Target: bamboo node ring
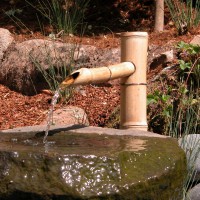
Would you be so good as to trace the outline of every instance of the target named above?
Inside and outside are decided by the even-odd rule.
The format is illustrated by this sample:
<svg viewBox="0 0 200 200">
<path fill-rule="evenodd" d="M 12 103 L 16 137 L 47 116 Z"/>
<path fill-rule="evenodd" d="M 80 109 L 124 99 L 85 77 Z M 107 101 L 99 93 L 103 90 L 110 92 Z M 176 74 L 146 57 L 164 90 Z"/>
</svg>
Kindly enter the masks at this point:
<svg viewBox="0 0 200 200">
<path fill-rule="evenodd" d="M 147 83 L 121 83 L 121 85 L 127 85 L 125 86 L 133 85 L 137 85 L 135 86 L 140 85 L 145 85 L 146 87 Z"/>
<path fill-rule="evenodd" d="M 108 81 L 110 81 L 112 77 L 112 72 L 110 68 L 108 67 L 110 66 L 106 66 L 108 69 L 110 73 L 110 75 Z"/>
</svg>

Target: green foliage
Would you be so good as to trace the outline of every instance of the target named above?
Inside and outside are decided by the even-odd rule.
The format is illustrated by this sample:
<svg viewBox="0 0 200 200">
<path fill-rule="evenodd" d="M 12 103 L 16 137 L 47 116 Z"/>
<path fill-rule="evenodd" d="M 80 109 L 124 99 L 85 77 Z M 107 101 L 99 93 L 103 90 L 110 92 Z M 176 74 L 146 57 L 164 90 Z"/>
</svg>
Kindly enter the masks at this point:
<svg viewBox="0 0 200 200">
<path fill-rule="evenodd" d="M 199 45 L 189 44 L 182 42 L 180 42 L 177 46 L 178 51 L 179 49 L 179 58 L 180 70 L 181 70 L 179 74 L 180 78 L 181 79 L 185 80 L 185 84 L 189 87 L 193 87 L 195 89 L 199 88 L 200 84 L 200 47 Z"/>
<path fill-rule="evenodd" d="M 22 9 L 18 9 L 12 8 L 14 9 L 11 9 L 7 11 L 5 11 L 5 14 L 10 17 L 12 17 L 16 15 L 16 14 L 20 14 L 24 11 Z"/>
<path fill-rule="evenodd" d="M 168 7 L 173 21 L 180 35 L 184 34 L 188 32 L 190 28 L 198 26 L 200 21 L 200 1 L 186 0 L 165 0 L 166 3 Z"/>
<path fill-rule="evenodd" d="M 169 123 L 172 113 L 172 105 L 170 93 L 171 93 L 170 86 L 168 89 L 164 94 L 163 92 L 159 90 L 155 90 L 152 94 L 148 94 L 147 97 L 148 112 L 149 120 L 148 118 L 149 124 L 149 128 L 150 130 L 158 133 L 167 134 L 167 124 Z"/>
<path fill-rule="evenodd" d="M 200 54 L 200 45 L 189 44 L 182 42 L 180 42 L 177 47 L 179 50 L 179 62 L 180 66 L 179 77 L 179 88 L 178 92 L 182 94 L 181 99 L 179 99 L 179 103 L 175 113 L 174 114 L 173 119 L 170 125 L 170 134 L 177 137 L 188 134 L 193 133 L 198 133 L 198 130 L 200 130 L 200 87 L 200 62 L 199 58 Z"/>
<path fill-rule="evenodd" d="M 88 4 L 90 0 L 42 0 L 38 0 L 38 5 L 33 5 L 30 1 L 26 0 L 27 4 L 28 3 L 34 8 L 44 17 L 48 20 L 50 25 L 51 25 L 55 28 L 57 32 L 60 32 L 62 29 L 65 33 L 70 34 L 75 34 L 80 26 L 83 25 L 84 14 L 87 8 Z"/>
<path fill-rule="evenodd" d="M 200 78 L 200 67 L 199 59 L 200 53 L 200 46 L 186 43 L 180 42 L 177 47 L 178 51 L 179 61 L 178 69 L 176 71 L 176 84 L 173 83 L 173 89 L 169 84 L 166 88 L 165 84 L 165 90 L 156 90 L 151 94 L 148 95 L 148 104 L 149 102 L 148 111 L 148 115 L 150 115 L 149 124 L 149 129 L 154 131 L 159 130 L 161 134 L 165 134 L 175 138 L 183 138 L 189 134 L 199 134 L 200 128 L 200 82 L 199 84 Z M 196 179 L 196 175 L 195 164 L 198 157 L 200 148 L 198 147 L 199 141 L 193 141 L 191 145 L 191 149 L 188 149 L 189 153 L 188 160 L 188 172 L 183 185 L 182 192 L 183 200 L 188 200 L 187 193 L 191 187 L 191 183 Z M 183 141 L 179 144 L 187 151 L 187 144 L 185 140 L 180 140 Z"/>
<path fill-rule="evenodd" d="M 182 41 L 178 43 L 177 48 L 178 49 L 187 53 L 191 55 L 196 54 L 198 54 L 200 51 L 200 46 L 198 45 L 186 43 Z"/>
<path fill-rule="evenodd" d="M 170 117 L 171 115 L 172 108 L 170 100 L 170 95 L 166 94 L 162 94 L 162 92 L 161 92 L 157 90 L 152 94 L 147 95 L 147 105 L 149 105 L 151 103 L 161 104 L 163 108 L 163 109 L 160 115 L 167 116 L 165 117 Z"/>
<path fill-rule="evenodd" d="M 199 120 L 200 92 L 199 88 L 200 84 L 200 63 L 199 59 L 200 53 L 200 46 L 181 42 L 177 45 L 179 60 L 179 66 L 176 72 L 177 75 L 175 83 L 173 83 L 173 88 L 169 84 L 166 88 L 167 79 L 163 80 L 165 86 L 165 90 L 156 90 L 151 94 L 147 96 L 148 109 L 149 121 L 149 130 L 163 134 L 170 135 L 177 138 L 185 134 L 196 133 L 199 128 Z"/>
</svg>

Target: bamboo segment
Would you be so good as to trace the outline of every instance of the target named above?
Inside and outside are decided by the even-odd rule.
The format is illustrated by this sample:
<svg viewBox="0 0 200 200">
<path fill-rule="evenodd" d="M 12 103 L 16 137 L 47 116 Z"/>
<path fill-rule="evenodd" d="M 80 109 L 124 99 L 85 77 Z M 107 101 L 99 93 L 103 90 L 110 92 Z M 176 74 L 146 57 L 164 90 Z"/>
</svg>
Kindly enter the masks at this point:
<svg viewBox="0 0 200 200">
<path fill-rule="evenodd" d="M 71 84 L 76 85 L 82 85 L 94 83 L 101 83 L 118 78 L 126 77 L 134 73 L 135 71 L 135 66 L 130 62 L 124 62 L 122 63 L 114 65 L 111 65 L 107 67 L 91 68 L 82 68 L 74 72 L 62 82 L 60 86 L 61 88 Z"/>
<path fill-rule="evenodd" d="M 147 58 L 148 38 L 148 34 L 145 32 L 128 32 L 121 34 L 121 62 L 129 61 L 134 63 L 136 70 L 134 74 L 127 77 L 121 79 L 121 97 L 120 95 L 121 106 L 120 110 L 121 128 L 125 129 L 130 128 L 138 129 L 147 131 L 146 106 L 146 84 Z"/>
</svg>

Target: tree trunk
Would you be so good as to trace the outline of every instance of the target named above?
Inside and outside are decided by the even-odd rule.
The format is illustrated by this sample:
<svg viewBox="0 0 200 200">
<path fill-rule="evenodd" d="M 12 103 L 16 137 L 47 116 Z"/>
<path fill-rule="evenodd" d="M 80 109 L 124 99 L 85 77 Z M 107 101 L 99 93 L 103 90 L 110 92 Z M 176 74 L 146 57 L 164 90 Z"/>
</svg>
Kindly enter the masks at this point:
<svg viewBox="0 0 200 200">
<path fill-rule="evenodd" d="M 156 4 L 155 19 L 155 24 L 154 31 L 158 31 L 160 32 L 164 30 L 164 0 L 156 0 Z"/>
</svg>

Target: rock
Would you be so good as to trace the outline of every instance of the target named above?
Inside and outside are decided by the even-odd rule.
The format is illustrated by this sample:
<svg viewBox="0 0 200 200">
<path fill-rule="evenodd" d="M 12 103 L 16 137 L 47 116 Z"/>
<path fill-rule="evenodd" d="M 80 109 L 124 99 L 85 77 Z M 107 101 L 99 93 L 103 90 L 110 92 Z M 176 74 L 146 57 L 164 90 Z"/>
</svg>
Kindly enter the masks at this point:
<svg viewBox="0 0 200 200">
<path fill-rule="evenodd" d="M 195 37 L 191 40 L 190 44 L 199 45 L 200 45 L 200 35 L 198 35 L 194 36 Z"/>
<path fill-rule="evenodd" d="M 150 63 L 150 68 L 151 70 L 156 68 L 160 66 L 163 68 L 165 63 L 166 63 L 167 58 L 166 60 L 166 55 L 161 54 L 161 55 L 158 56 L 154 58 L 151 64 Z"/>
<path fill-rule="evenodd" d="M 14 40 L 14 39 L 11 34 L 7 29 L 1 28 L 0 29 L 0 63 L 1 63 L 3 59 L 4 53 L 7 49 L 12 43 Z"/>
<path fill-rule="evenodd" d="M 173 54 L 173 50 L 169 50 L 171 51 L 167 51 L 163 53 L 160 53 L 162 54 L 156 56 L 152 61 L 150 65 L 150 69 L 154 69 L 158 67 L 158 66 L 162 66 L 162 68 L 166 66 L 168 64 L 166 63 L 172 62 L 174 58 Z"/>
<path fill-rule="evenodd" d="M 98 200 L 135 199 L 147 199 L 151 200 L 170 199 L 182 199 L 180 195 L 186 170 L 186 161 L 184 152 L 178 145 L 175 139 L 170 138 L 143 131 L 105 129 L 94 127 L 82 127 L 75 126 L 51 130 L 47 139 L 49 143 L 45 145 L 43 143 L 44 132 L 37 130 L 37 132 L 31 131 L 29 126 L 30 132 L 24 132 L 25 128 L 14 130 L 0 131 L 0 175 L 1 179 L 0 184 L 0 199 L 3 200 L 13 199 L 17 200 L 26 199 L 69 199 L 73 200 L 78 199 Z"/>
<path fill-rule="evenodd" d="M 193 178 L 195 179 L 190 181 L 195 181 L 200 179 L 200 153 L 199 149 L 200 143 L 200 134 L 190 134 L 183 137 L 184 138 L 179 139 L 179 144 L 184 151 L 185 151 L 187 159 L 188 167 L 189 170 L 194 170 L 194 171 L 196 174 L 197 175 Z"/>
<path fill-rule="evenodd" d="M 174 53 L 173 49 L 169 51 L 167 51 L 165 52 L 160 55 L 165 55 L 166 57 L 166 62 L 169 63 L 167 62 L 172 62 L 174 59 Z"/>
<path fill-rule="evenodd" d="M 53 112 L 53 125 L 51 126 L 65 125 L 76 124 L 80 124 L 88 126 L 89 125 L 89 121 L 88 120 L 87 115 L 83 109 L 73 106 L 66 106 L 68 107 L 63 107 L 58 109 Z M 42 122 L 41 125 L 45 125 L 47 123 L 46 120 Z"/>
<path fill-rule="evenodd" d="M 119 48 L 107 49 L 96 49 L 91 46 L 84 46 L 80 48 L 80 52 L 82 52 L 81 56 L 80 57 L 75 63 L 76 63 L 76 67 L 80 68 L 83 67 L 97 67 L 106 66 L 119 63 L 120 61 L 120 50 Z"/>
<path fill-rule="evenodd" d="M 152 70 L 160 66 L 163 68 L 169 63 L 173 61 L 174 57 L 174 55 L 175 47 L 171 45 L 165 46 L 150 45 L 149 47 L 148 58 L 148 71 L 151 70 Z"/>
<path fill-rule="evenodd" d="M 47 84 L 45 84 L 45 80 L 41 74 L 40 69 L 46 72 L 55 66 L 58 68 L 64 66 L 69 70 L 70 66 L 70 54 L 73 48 L 75 48 L 73 45 L 60 43 L 55 42 L 46 40 L 38 39 L 30 40 L 20 43 L 16 44 L 11 50 L 6 52 L 5 57 L 0 69 L 0 82 L 5 85 L 12 89 L 27 95 L 32 95 L 36 93 L 41 89 L 47 88 Z"/>
<path fill-rule="evenodd" d="M 200 184 L 197 184 L 197 185 L 190 189 L 187 193 L 187 199 L 192 200 L 199 200 L 200 198 Z"/>
<path fill-rule="evenodd" d="M 27 95 L 33 95 L 39 92 L 39 91 L 48 87 L 47 83 L 42 75 L 41 70 L 46 73 L 53 70 L 57 71 L 65 70 L 67 71 L 75 69 L 82 67 L 92 67 L 108 65 L 118 63 L 120 60 L 120 53 L 119 49 L 105 50 L 97 49 L 96 47 L 85 45 L 80 46 L 73 44 L 68 44 L 47 40 L 37 39 L 33 39 L 35 40 L 30 40 L 19 43 L 13 46 L 10 50 L 5 53 L 3 61 L 0 68 L 0 83 L 5 85 L 12 89 Z M 55 75 L 60 83 L 62 80 L 62 76 Z"/>
</svg>

